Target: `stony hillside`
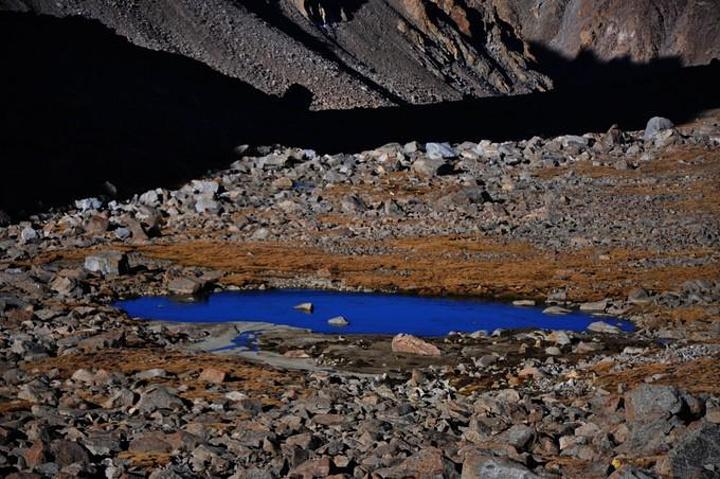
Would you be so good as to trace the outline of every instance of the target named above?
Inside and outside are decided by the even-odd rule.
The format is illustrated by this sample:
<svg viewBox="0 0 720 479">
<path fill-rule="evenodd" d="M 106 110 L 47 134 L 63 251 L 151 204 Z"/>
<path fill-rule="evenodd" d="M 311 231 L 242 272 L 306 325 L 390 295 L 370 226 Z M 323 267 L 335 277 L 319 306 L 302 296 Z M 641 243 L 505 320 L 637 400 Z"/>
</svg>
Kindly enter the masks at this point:
<svg viewBox="0 0 720 479">
<path fill-rule="evenodd" d="M 62 16 L 78 15 L 99 20 L 134 43 L 152 49 L 180 53 L 203 62 L 221 72 L 244 81 L 265 92 L 282 97 L 294 83 L 303 86 L 292 95 L 315 109 L 367 107 L 397 104 L 420 104 L 474 97 L 514 94 L 551 89 L 552 81 L 542 73 L 544 57 L 539 55 L 546 47 L 572 58 L 585 48 L 604 60 L 627 56 L 630 60 L 646 62 L 659 57 L 677 56 L 684 65 L 705 64 L 720 53 L 717 2 L 711 1 L 644 0 L 639 2 L 574 0 L 494 0 L 489 2 L 476 0 L 252 0 L 240 2 L 229 0 L 157 0 L 142 2 L 19 0 L 1 0 L 0 9 L 32 12 Z"/>
</svg>

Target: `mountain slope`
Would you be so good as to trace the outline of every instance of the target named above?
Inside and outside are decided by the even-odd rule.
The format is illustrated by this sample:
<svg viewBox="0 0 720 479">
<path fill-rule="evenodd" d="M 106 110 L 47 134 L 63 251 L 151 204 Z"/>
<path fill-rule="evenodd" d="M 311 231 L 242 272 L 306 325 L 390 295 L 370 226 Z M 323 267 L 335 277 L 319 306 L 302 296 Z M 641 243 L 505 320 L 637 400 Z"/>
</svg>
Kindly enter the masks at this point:
<svg viewBox="0 0 720 479">
<path fill-rule="evenodd" d="M 492 9 L 472 9 L 463 7 L 460 2 L 416 0 L 351 1 L 251 0 L 240 2 L 229 0 L 157 0 L 145 2 L 91 2 L 72 0 L 61 3 L 44 0 L 3 0 L 0 8 L 61 16 L 78 15 L 99 20 L 136 44 L 153 49 L 180 53 L 203 62 L 224 73 L 242 80 L 267 93 L 281 96 L 294 84 L 302 85 L 313 94 L 312 105 L 314 109 L 365 107 L 407 103 L 426 103 L 461 99 L 467 95 L 478 97 L 522 93 L 546 89 L 552 84 L 548 79 L 530 68 L 522 43 L 498 22 Z"/>
</svg>

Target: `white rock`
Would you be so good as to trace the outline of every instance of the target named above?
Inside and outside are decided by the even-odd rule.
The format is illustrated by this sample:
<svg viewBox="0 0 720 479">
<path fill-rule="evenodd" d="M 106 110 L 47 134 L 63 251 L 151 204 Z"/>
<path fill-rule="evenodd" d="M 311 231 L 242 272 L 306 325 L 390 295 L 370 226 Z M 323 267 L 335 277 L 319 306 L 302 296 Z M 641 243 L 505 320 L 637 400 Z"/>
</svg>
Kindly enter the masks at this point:
<svg viewBox="0 0 720 479">
<path fill-rule="evenodd" d="M 621 333 L 621 329 L 617 327 L 601 321 L 597 321 L 599 322 L 594 322 L 589 325 L 587 329 L 590 331 L 598 333 L 616 334 Z"/>
<path fill-rule="evenodd" d="M 346 326 L 350 324 L 343 316 L 338 316 L 328 320 L 327 322 L 329 325 L 341 327 Z"/>
</svg>

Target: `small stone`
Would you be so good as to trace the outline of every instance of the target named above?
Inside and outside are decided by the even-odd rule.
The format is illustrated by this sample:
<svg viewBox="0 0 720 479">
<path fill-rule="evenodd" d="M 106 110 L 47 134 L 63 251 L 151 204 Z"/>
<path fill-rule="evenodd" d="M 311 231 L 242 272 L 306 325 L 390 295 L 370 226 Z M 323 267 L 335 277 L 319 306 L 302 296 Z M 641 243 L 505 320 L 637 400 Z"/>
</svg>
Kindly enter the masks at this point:
<svg viewBox="0 0 720 479">
<path fill-rule="evenodd" d="M 284 357 L 293 358 L 305 359 L 310 357 L 304 350 L 300 349 L 294 349 L 296 350 L 292 350 L 286 351 L 283 355 Z"/>
<path fill-rule="evenodd" d="M 348 320 L 342 316 L 338 316 L 328 320 L 327 323 L 332 326 L 342 327 L 346 326 L 350 324 Z"/>
<path fill-rule="evenodd" d="M 628 295 L 628 301 L 633 304 L 643 305 L 648 304 L 652 302 L 651 298 L 646 290 L 642 288 L 634 288 Z"/>
<path fill-rule="evenodd" d="M 61 276 L 56 276 L 50 283 L 49 285 L 51 289 L 60 295 L 65 296 L 71 295 L 74 290 L 76 286 L 76 282 L 72 279 L 67 277 Z"/>
<path fill-rule="evenodd" d="M 97 198 L 88 198 L 77 200 L 75 202 L 75 207 L 82 211 L 97 210 L 102 206 L 102 202 Z"/>
<path fill-rule="evenodd" d="M 545 349 L 546 354 L 553 356 L 558 356 L 562 354 L 561 349 L 555 346 L 550 346 Z"/>
<path fill-rule="evenodd" d="M 713 398 L 709 398 L 706 403 L 706 409 L 705 420 L 711 423 L 716 424 L 720 424 L 720 400 Z"/>
<path fill-rule="evenodd" d="M 441 355 L 440 350 L 434 345 L 414 336 L 405 334 L 398 334 L 393 339 L 391 345 L 393 352 L 400 353 L 405 353 L 421 355 L 428 355 L 437 356 Z"/>
<path fill-rule="evenodd" d="M 281 177 L 276 179 L 272 182 L 272 186 L 277 189 L 283 189 L 285 190 L 292 189 L 294 185 L 293 180 L 289 178 L 285 177 Z"/>
</svg>

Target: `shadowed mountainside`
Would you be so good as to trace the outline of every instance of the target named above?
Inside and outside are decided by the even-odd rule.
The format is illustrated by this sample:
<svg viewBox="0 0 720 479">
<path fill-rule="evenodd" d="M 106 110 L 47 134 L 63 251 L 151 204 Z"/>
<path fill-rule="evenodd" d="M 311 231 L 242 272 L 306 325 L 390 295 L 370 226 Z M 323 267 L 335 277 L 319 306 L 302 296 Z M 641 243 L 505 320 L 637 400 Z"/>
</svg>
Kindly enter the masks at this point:
<svg viewBox="0 0 720 479">
<path fill-rule="evenodd" d="M 388 142 L 425 141 L 503 140 L 605 130 L 614 123 L 625 129 L 642 129 L 649 116 L 665 115 L 677 123 L 691 119 L 701 110 L 720 106 L 720 64 L 681 69 L 676 59 L 637 66 L 627 61 L 601 62 L 588 53 L 573 63 L 537 46 L 533 49 L 556 77 L 557 89 L 547 93 L 477 99 L 428 105 L 316 112 L 304 110 L 311 101 L 311 92 L 299 86 L 282 101 L 182 56 L 148 50 L 134 46 L 93 21 L 5 13 L 0 15 L 0 51 L 5 62 L 2 86 L 4 108 L 0 120 L 0 150 L 3 156 L 3 186 L 0 190 L 0 208 L 16 214 L 67 202 L 74 198 L 104 193 L 103 182 L 110 181 L 122 197 L 160 185 L 171 186 L 233 161 L 233 147 L 239 144 L 267 145 L 275 143 L 316 149 L 321 152 L 355 151 L 372 148 Z"/>
</svg>

